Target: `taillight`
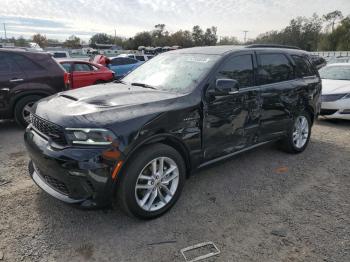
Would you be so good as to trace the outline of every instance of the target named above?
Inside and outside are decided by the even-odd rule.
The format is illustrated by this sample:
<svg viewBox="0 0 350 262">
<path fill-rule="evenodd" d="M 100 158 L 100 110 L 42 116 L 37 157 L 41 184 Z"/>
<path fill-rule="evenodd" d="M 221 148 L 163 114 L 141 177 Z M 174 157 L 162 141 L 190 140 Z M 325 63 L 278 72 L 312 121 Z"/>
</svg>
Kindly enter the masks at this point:
<svg viewBox="0 0 350 262">
<path fill-rule="evenodd" d="M 69 90 L 70 87 L 70 73 L 65 72 L 64 75 L 64 83 Z"/>
</svg>

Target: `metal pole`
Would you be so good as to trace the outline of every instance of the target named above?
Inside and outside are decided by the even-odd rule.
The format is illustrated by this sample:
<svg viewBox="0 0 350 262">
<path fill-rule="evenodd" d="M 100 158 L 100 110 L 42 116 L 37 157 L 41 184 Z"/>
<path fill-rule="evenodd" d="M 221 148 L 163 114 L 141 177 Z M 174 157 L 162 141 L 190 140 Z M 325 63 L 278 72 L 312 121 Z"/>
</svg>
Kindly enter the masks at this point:
<svg viewBox="0 0 350 262">
<path fill-rule="evenodd" d="M 7 24 L 3 23 L 4 30 L 5 40 L 7 40 L 6 26 L 6 25 Z"/>
<path fill-rule="evenodd" d="M 116 31 L 116 29 L 114 30 L 115 36 L 115 47 L 117 44 Z"/>
<path fill-rule="evenodd" d="M 247 30 L 242 31 L 244 32 L 244 43 L 246 43 L 246 40 L 247 32 L 250 32 Z"/>
</svg>

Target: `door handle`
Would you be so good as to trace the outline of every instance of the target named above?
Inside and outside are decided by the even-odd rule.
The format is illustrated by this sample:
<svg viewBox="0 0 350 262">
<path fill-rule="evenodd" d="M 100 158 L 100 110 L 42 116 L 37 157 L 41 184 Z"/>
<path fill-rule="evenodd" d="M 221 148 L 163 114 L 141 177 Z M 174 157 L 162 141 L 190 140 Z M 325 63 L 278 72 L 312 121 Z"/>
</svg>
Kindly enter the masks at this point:
<svg viewBox="0 0 350 262">
<path fill-rule="evenodd" d="M 17 78 L 9 80 L 9 82 L 21 82 L 25 80 L 20 78 Z"/>
</svg>

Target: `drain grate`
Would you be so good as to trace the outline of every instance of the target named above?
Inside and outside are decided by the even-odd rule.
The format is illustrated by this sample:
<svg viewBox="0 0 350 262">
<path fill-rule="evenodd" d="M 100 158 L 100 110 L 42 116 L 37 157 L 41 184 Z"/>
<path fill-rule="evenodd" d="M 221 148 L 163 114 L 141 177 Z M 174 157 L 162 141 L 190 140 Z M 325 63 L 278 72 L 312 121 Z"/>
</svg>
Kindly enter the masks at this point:
<svg viewBox="0 0 350 262">
<path fill-rule="evenodd" d="M 217 247 L 213 242 L 209 241 L 210 242 L 205 242 L 201 243 L 181 249 L 180 251 L 183 256 L 184 257 L 186 262 L 193 262 L 202 260 L 216 255 L 220 254 L 220 250 Z"/>
</svg>

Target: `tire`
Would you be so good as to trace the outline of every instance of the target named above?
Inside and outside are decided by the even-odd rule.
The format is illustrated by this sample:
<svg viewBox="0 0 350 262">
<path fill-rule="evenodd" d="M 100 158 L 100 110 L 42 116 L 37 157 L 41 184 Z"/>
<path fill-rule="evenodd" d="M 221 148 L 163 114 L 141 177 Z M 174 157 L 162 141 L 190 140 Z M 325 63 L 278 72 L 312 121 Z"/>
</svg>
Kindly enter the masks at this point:
<svg viewBox="0 0 350 262">
<path fill-rule="evenodd" d="M 33 104 L 42 98 L 41 96 L 35 95 L 30 95 L 22 98 L 15 104 L 14 111 L 14 116 L 15 120 L 20 126 L 25 127 L 29 124 L 28 119 L 29 121 L 29 111 L 28 111 Z"/>
<path fill-rule="evenodd" d="M 98 80 L 93 84 L 96 85 L 106 83 L 106 82 L 102 80 Z"/>
<path fill-rule="evenodd" d="M 170 209 L 178 199 L 180 195 L 184 185 L 186 177 L 186 170 L 184 161 L 180 154 L 172 147 L 162 144 L 155 144 L 143 148 L 132 157 L 128 162 L 119 181 L 117 191 L 117 195 L 121 208 L 129 215 L 144 219 L 152 219 L 160 216 Z M 162 158 L 164 163 L 163 180 L 159 168 Z M 156 161 L 156 172 L 151 171 L 154 169 L 153 162 Z M 166 171 L 171 169 L 174 170 L 166 176 Z M 173 169 L 175 165 L 178 169 Z M 166 186 L 168 190 L 163 187 Z"/>
<path fill-rule="evenodd" d="M 282 149 L 287 152 L 289 153 L 293 153 L 294 154 L 303 152 L 306 148 L 309 142 L 311 134 L 311 129 L 312 123 L 310 117 L 310 116 L 307 112 L 303 112 L 294 117 L 293 123 L 290 128 L 288 132 L 286 137 L 282 140 Z M 306 121 L 307 125 L 307 127 L 299 129 L 297 127 L 299 121 L 300 126 L 301 125 L 305 125 L 300 122 L 301 121 Z"/>
</svg>

